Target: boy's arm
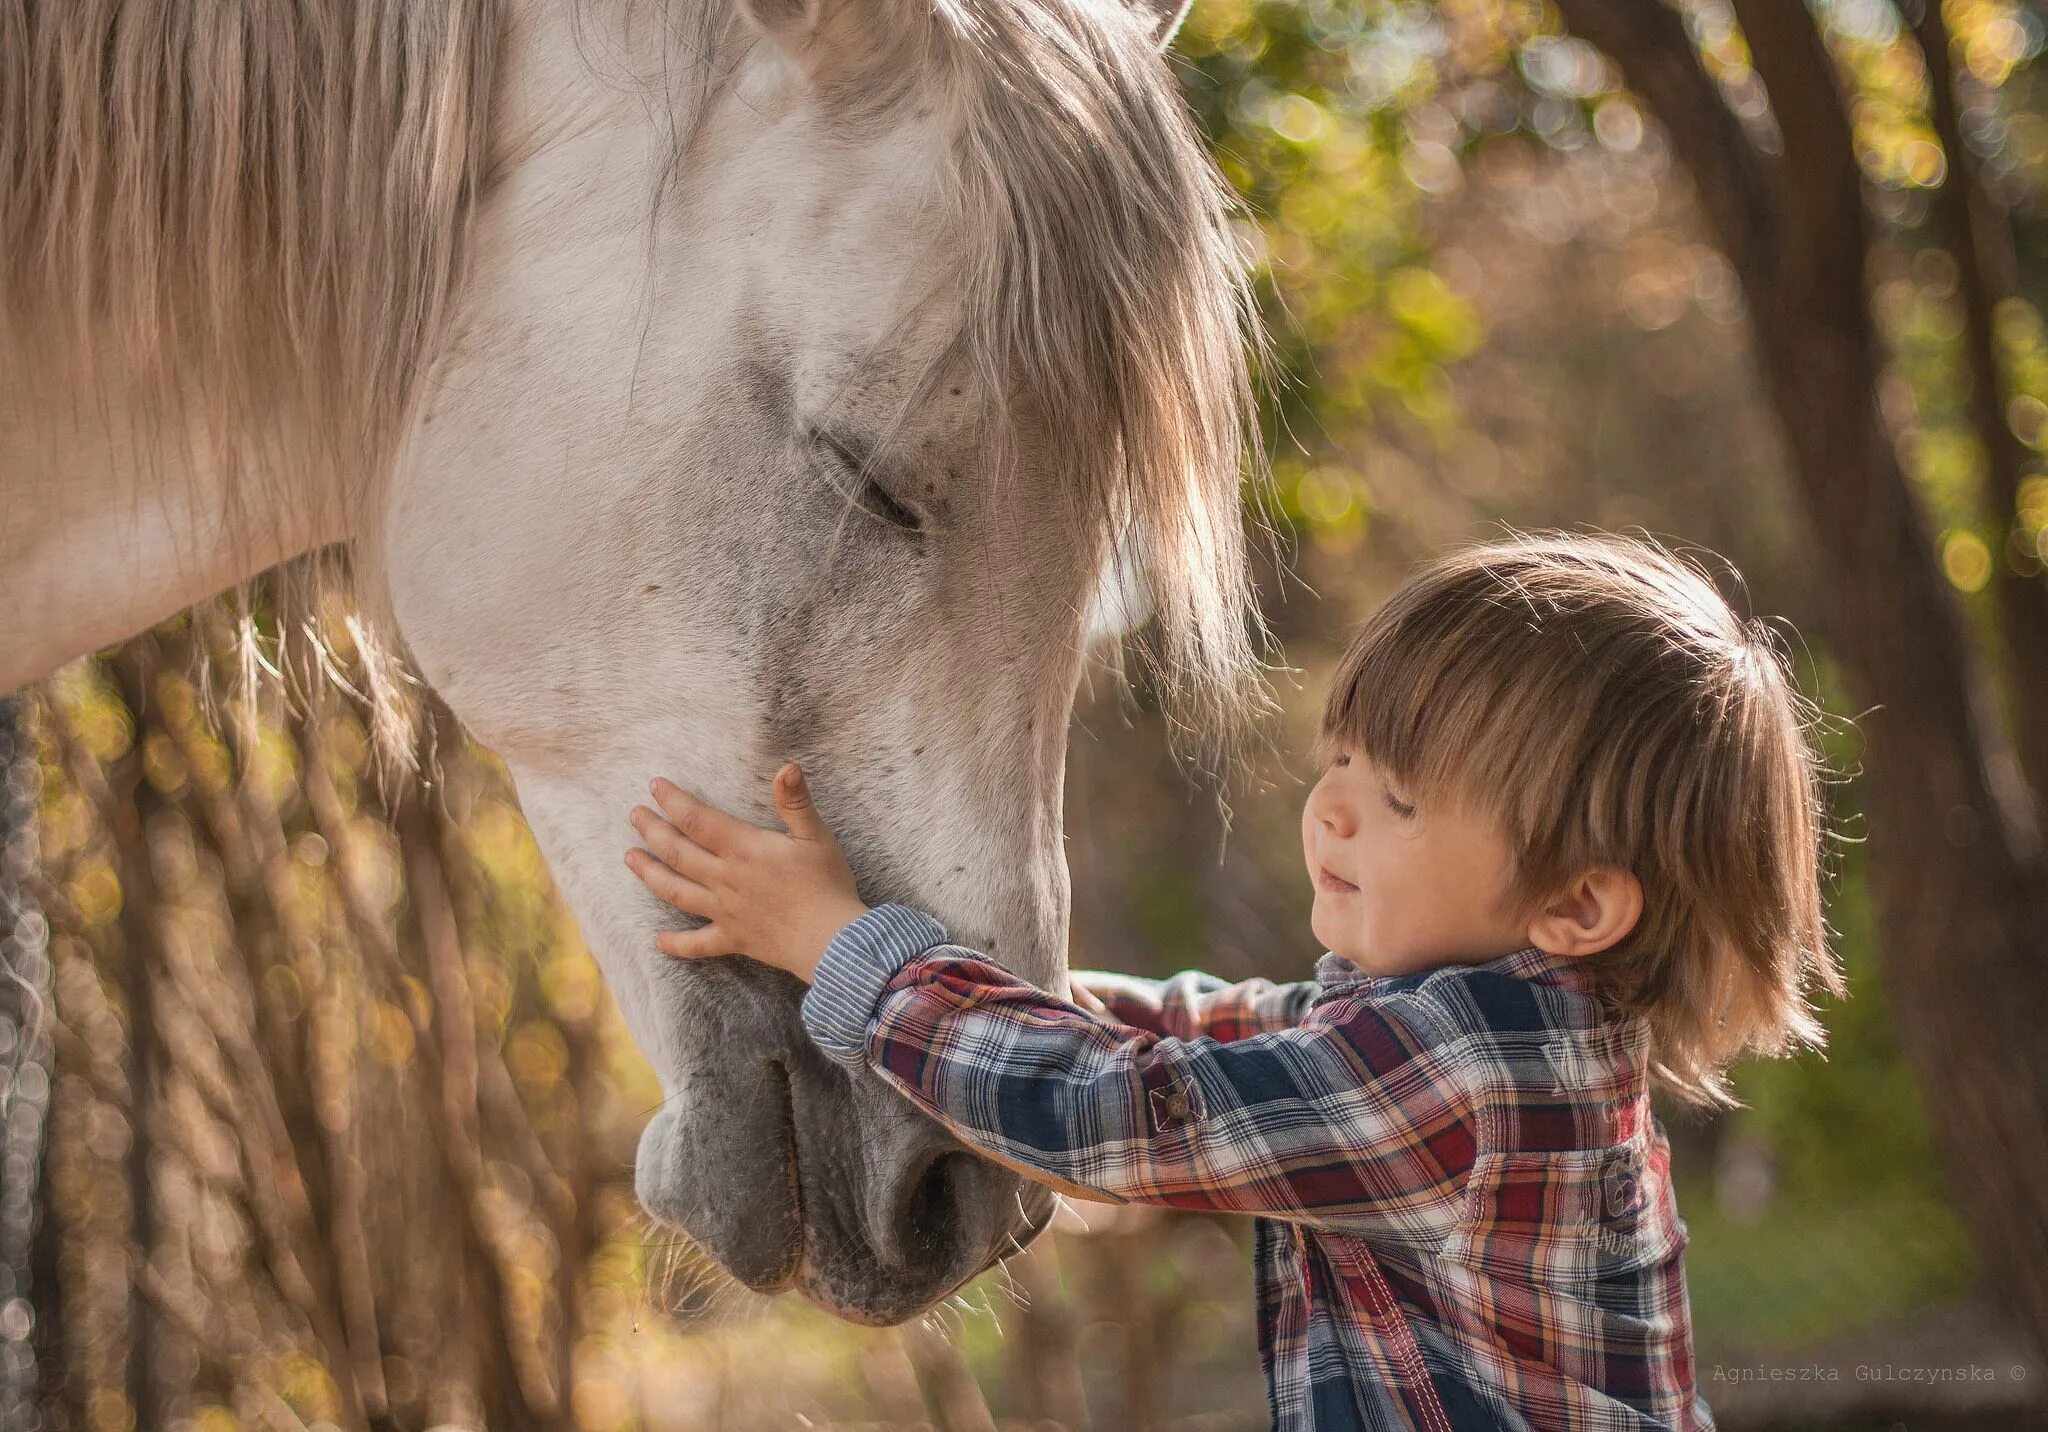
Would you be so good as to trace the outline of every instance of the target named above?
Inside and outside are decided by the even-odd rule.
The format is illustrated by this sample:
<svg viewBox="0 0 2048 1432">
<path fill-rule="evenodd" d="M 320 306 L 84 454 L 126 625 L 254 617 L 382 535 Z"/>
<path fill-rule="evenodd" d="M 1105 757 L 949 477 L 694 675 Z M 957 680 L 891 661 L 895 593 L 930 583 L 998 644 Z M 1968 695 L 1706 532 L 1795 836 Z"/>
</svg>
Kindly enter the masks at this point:
<svg viewBox="0 0 2048 1432">
<path fill-rule="evenodd" d="M 1234 983 L 1191 969 L 1161 980 L 1107 971 L 1072 971 L 1073 1003 L 1089 1012 L 1138 1029 L 1186 1040 L 1204 1036 L 1227 1043 L 1251 1034 L 1289 1028 L 1300 1024 L 1319 988 L 1315 980 L 1279 984 L 1260 977 Z"/>
<path fill-rule="evenodd" d="M 828 1055 L 853 1068 L 867 1065 L 971 1146 L 1038 1179 L 1092 1197 L 1317 1221 L 1367 1213 L 1398 1226 L 1407 1214 L 1423 1225 L 1459 1194 L 1476 1152 L 1477 1120 L 1454 1042 L 1439 1037 L 1413 997 L 1333 1000 L 1312 1010 L 1300 1026 L 1221 1043 L 1209 1038 L 1183 1040 L 1104 1020 L 1020 980 L 969 950 L 947 944 L 943 927 L 922 912 L 894 904 L 876 907 L 848 924 L 829 944 L 802 1004 L 807 1030 Z"/>
</svg>

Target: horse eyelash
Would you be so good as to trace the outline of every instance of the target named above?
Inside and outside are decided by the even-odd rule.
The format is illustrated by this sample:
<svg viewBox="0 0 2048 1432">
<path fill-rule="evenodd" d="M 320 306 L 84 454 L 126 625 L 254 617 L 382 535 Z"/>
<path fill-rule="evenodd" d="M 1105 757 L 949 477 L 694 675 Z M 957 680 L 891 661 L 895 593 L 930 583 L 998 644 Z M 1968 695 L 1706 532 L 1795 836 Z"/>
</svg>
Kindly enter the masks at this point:
<svg viewBox="0 0 2048 1432">
<path fill-rule="evenodd" d="M 922 515 L 900 502 L 869 474 L 873 454 L 864 451 L 864 445 L 823 428 L 811 426 L 806 433 L 813 444 L 829 453 L 860 486 L 851 499 L 866 512 L 915 535 L 924 532 L 927 525 Z"/>
</svg>

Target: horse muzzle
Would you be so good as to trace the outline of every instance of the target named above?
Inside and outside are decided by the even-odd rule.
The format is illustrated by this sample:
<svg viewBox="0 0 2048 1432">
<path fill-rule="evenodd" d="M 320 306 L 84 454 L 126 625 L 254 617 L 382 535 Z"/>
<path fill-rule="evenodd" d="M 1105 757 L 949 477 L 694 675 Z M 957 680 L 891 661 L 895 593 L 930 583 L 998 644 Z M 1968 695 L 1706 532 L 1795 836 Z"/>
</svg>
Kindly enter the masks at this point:
<svg viewBox="0 0 2048 1432">
<path fill-rule="evenodd" d="M 849 1322 L 887 1326 L 918 1316 L 998 1260 L 1021 1250 L 1049 1221 L 1054 1205 L 1050 1191 L 974 1154 L 871 1072 L 850 1073 L 812 1045 L 796 1012 L 802 985 L 777 971 L 736 960 L 676 964 L 675 977 L 713 980 L 723 986 L 715 1000 L 691 999 L 684 1009 L 717 1008 L 719 1029 L 700 1030 L 687 1046 L 701 1052 L 642 1134 L 636 1162 L 636 1194 L 649 1215 L 683 1233 L 741 1283 L 764 1294 L 793 1289 Z"/>
</svg>

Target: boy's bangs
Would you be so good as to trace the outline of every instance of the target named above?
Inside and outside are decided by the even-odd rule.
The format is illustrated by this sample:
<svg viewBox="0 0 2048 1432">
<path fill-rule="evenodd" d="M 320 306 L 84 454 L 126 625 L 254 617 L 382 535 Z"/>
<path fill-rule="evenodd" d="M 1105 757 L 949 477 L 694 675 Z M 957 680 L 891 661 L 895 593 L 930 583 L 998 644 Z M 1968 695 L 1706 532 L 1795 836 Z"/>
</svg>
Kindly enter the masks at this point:
<svg viewBox="0 0 2048 1432">
<path fill-rule="evenodd" d="M 1554 742 L 1540 739 L 1545 724 L 1527 717 L 1555 698 L 1542 669 L 1499 647 L 1497 609 L 1489 623 L 1446 603 L 1436 609 L 1385 613 L 1356 643 L 1332 681 L 1317 748 L 1325 763 L 1342 745 L 1357 747 L 1412 795 L 1453 799 L 1487 811 L 1511 825 L 1515 791 L 1550 774 L 1541 768 L 1555 763 Z"/>
</svg>

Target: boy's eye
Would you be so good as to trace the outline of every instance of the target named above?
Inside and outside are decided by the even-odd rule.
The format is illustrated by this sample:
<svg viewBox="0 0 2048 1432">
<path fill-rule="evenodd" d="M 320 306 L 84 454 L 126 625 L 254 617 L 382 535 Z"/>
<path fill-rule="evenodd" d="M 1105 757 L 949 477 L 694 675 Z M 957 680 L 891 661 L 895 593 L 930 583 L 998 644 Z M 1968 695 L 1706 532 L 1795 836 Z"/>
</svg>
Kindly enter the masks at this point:
<svg viewBox="0 0 2048 1432">
<path fill-rule="evenodd" d="M 1340 753 L 1332 757 L 1330 765 L 1338 767 L 1348 766 L 1350 759 L 1348 755 Z"/>
<path fill-rule="evenodd" d="M 1386 806 L 1398 816 L 1404 819 L 1412 818 L 1416 813 L 1416 807 L 1399 799 L 1390 789 L 1382 787 Z"/>
</svg>

